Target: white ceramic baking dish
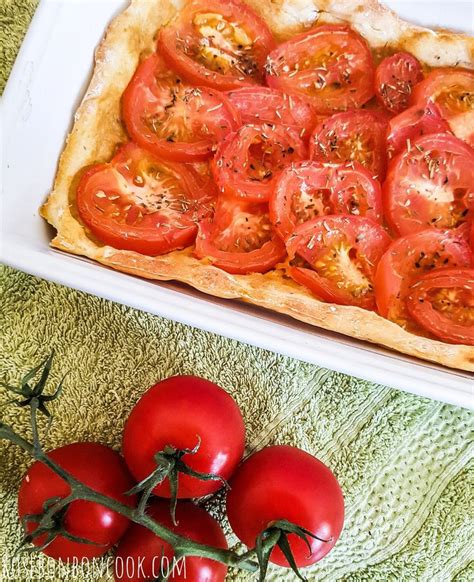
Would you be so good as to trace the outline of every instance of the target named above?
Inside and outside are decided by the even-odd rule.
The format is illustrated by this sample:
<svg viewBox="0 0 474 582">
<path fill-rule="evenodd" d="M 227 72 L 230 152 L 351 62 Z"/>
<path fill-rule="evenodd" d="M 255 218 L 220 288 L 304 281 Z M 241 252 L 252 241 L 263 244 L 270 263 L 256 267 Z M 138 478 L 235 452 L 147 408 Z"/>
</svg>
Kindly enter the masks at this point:
<svg viewBox="0 0 474 582">
<path fill-rule="evenodd" d="M 86 88 L 93 64 L 93 52 L 111 18 L 127 4 L 122 0 L 43 0 L 36 13 L 16 62 L 3 97 L 2 109 L 3 127 L 3 186 L 0 250 L 2 261 L 16 268 L 41 277 L 143 310 L 319 365 L 428 397 L 467 407 L 474 406 L 474 375 L 432 365 L 361 342 L 299 323 L 291 319 L 244 304 L 216 299 L 177 284 L 151 282 L 116 272 L 83 259 L 52 250 L 48 245 L 53 233 L 38 214 L 38 208 L 51 186 L 64 140 L 71 127 L 73 114 Z M 389 2 L 404 16 L 426 25 L 441 25 L 469 31 L 472 26 L 472 4 L 468 2 Z"/>
</svg>

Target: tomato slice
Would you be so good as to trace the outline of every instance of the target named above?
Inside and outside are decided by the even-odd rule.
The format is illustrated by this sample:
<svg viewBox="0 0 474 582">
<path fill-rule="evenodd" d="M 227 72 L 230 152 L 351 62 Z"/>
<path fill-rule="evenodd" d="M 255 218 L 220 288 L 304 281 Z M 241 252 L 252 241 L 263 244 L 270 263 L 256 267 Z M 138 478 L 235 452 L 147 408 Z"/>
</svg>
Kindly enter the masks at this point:
<svg viewBox="0 0 474 582">
<path fill-rule="evenodd" d="M 196 221 L 208 215 L 213 198 L 201 190 L 195 178 L 184 165 L 165 162 L 130 142 L 119 149 L 110 163 L 95 165 L 84 173 L 77 188 L 77 206 L 80 217 L 93 234 L 104 243 L 119 249 L 130 250 L 149 255 L 157 255 L 191 245 L 197 233 Z"/>
<path fill-rule="evenodd" d="M 377 222 L 382 222 L 382 197 L 380 184 L 370 176 L 369 172 L 358 163 L 325 165 L 315 162 L 305 161 L 293 164 L 282 172 L 276 182 L 275 187 L 270 199 L 270 219 L 281 238 L 285 240 L 292 234 L 297 225 L 320 216 L 331 214 L 348 214 L 368 217 Z"/>
<path fill-rule="evenodd" d="M 407 307 L 410 314 L 419 325 L 437 337 L 447 342 L 474 345 L 474 269 L 438 269 L 420 278 L 410 288 L 407 300 Z"/>
<path fill-rule="evenodd" d="M 372 175 L 376 178 L 380 178 L 384 175 L 386 152 L 385 139 L 387 123 L 387 118 L 376 111 L 360 110 L 359 111 L 339 113 L 328 118 L 316 126 L 310 138 L 310 155 L 311 159 L 322 162 L 328 162 L 339 163 L 355 161 L 360 163 L 371 171 Z"/>
<path fill-rule="evenodd" d="M 273 231 L 266 204 L 254 204 L 243 201 L 221 197 L 218 202 L 216 210 L 213 217 L 199 223 L 199 231 L 196 241 L 195 254 L 200 259 L 207 259 L 214 265 L 230 273 L 237 274 L 262 273 L 271 269 L 286 256 L 285 246 Z"/>
<path fill-rule="evenodd" d="M 474 203 L 474 150 L 456 137 L 445 134 L 434 134 L 421 137 L 414 141 L 410 149 L 403 152 L 390 163 L 384 190 L 385 216 L 392 229 L 401 236 L 431 227 L 444 228 L 454 228 L 467 221 L 470 206 Z"/>
<path fill-rule="evenodd" d="M 174 161 L 187 161 L 202 160 L 211 156 L 217 145 L 228 133 L 236 130 L 240 125 L 240 116 L 224 94 L 212 89 L 192 87 L 182 82 L 176 74 L 168 70 L 162 59 L 157 54 L 152 54 L 141 63 L 123 95 L 122 111 L 127 131 L 133 140 L 162 158 Z"/>
<path fill-rule="evenodd" d="M 266 67 L 268 85 L 290 94 L 298 95 L 308 100 L 320 114 L 329 114 L 338 111 L 359 108 L 374 96 L 374 65 L 370 50 L 365 40 L 348 26 L 342 25 L 322 25 L 294 37 L 278 46 L 268 57 Z"/>
<path fill-rule="evenodd" d="M 417 58 L 409 53 L 403 52 L 398 52 L 382 60 L 378 66 L 375 73 L 375 88 L 377 100 L 390 112 L 397 114 L 408 108 L 411 93 L 414 86 L 423 79 L 423 74 L 421 65 Z"/>
<path fill-rule="evenodd" d="M 463 234 L 454 230 L 430 229 L 403 237 L 393 242 L 383 256 L 378 265 L 375 278 L 376 300 L 380 314 L 406 327 L 408 316 L 406 309 L 405 300 L 411 285 L 416 278 L 434 269 L 445 267 L 470 268 L 473 261 L 473 255 Z"/>
<path fill-rule="evenodd" d="M 231 102 L 238 111 L 244 124 L 258 124 L 264 122 L 270 124 L 280 124 L 296 128 L 300 133 L 300 137 L 308 136 L 321 116 L 317 115 L 309 103 L 304 99 L 286 94 L 278 90 L 267 87 L 245 87 L 230 92 L 227 94 Z"/>
<path fill-rule="evenodd" d="M 185 5 L 177 22 L 173 25 L 164 27 L 160 32 L 158 44 L 159 51 L 170 66 L 191 83 L 226 90 L 261 83 L 263 79 L 263 69 L 268 52 L 274 48 L 275 42 L 269 28 L 253 9 L 239 0 L 193 0 Z"/>
<path fill-rule="evenodd" d="M 259 125 L 245 125 L 236 133 L 229 136 L 219 147 L 211 166 L 217 184 L 221 192 L 249 201 L 258 202 L 268 201 L 274 186 L 275 181 L 279 174 L 287 165 L 305 158 L 307 149 L 296 130 L 282 125 L 261 124 Z"/>
<path fill-rule="evenodd" d="M 292 236 L 287 242 L 287 250 L 291 261 L 296 257 L 303 260 L 307 266 L 292 266 L 289 271 L 292 278 L 307 287 L 319 297 L 326 301 L 344 305 L 353 305 L 369 309 L 375 309 L 374 280 L 376 266 L 390 242 L 390 238 L 382 226 L 365 217 L 346 215 L 334 215 L 317 218 L 299 225 Z"/>
<path fill-rule="evenodd" d="M 474 71 L 457 68 L 448 68 L 433 70 L 425 79 L 414 88 L 411 99 L 413 104 L 424 105 L 429 101 L 433 101 L 439 106 L 442 115 L 447 121 L 453 133 L 459 138 L 465 141 L 474 147 Z"/>
<path fill-rule="evenodd" d="M 451 133 L 450 127 L 441 115 L 439 107 L 433 102 L 429 101 L 425 106 L 414 105 L 402 113 L 392 118 L 389 122 L 387 137 L 387 152 L 389 159 L 394 157 L 398 153 L 405 149 L 410 150 L 413 142 L 420 136 L 438 133 Z"/>
</svg>

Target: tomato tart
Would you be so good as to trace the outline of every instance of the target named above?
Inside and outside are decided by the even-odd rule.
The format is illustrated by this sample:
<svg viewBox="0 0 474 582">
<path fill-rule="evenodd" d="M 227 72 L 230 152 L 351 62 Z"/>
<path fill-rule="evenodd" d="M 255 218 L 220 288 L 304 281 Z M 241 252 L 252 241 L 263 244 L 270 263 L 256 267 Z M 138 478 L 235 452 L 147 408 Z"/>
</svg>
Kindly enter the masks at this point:
<svg viewBox="0 0 474 582">
<path fill-rule="evenodd" d="M 375 0 L 188 0 L 178 9 L 170 0 L 131 0 L 129 7 L 112 21 L 96 53 L 96 67 L 60 160 L 54 187 L 40 212 L 58 231 L 51 245 L 62 250 L 87 257 L 114 269 L 151 279 L 180 281 L 208 294 L 250 303 L 294 317 L 298 320 L 454 368 L 474 371 L 474 38 L 462 34 L 429 30 L 407 23 Z"/>
</svg>

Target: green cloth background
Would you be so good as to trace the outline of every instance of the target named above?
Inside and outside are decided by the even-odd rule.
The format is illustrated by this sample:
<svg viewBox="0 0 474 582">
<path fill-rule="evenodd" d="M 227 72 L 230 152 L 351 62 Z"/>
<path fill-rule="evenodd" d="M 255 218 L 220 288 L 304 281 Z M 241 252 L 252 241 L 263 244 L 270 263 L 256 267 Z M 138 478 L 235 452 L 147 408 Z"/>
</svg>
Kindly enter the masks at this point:
<svg viewBox="0 0 474 582">
<path fill-rule="evenodd" d="M 52 376 L 56 381 L 69 370 L 63 398 L 52 406 L 55 418 L 45 445 L 50 448 L 78 440 L 95 440 L 119 448 L 123 422 L 134 403 L 149 385 L 169 375 L 190 372 L 218 382 L 234 396 L 242 409 L 248 429 L 248 452 L 274 442 L 296 445 L 316 455 L 333 469 L 344 491 L 346 502 L 346 523 L 341 539 L 330 555 L 307 573 L 311 581 L 420 581 L 441 582 L 474 580 L 472 545 L 474 534 L 473 501 L 474 480 L 472 435 L 473 417 L 469 412 L 338 374 L 68 289 L 6 268 L 1 268 L 0 378 L 12 383 L 53 349 L 57 352 Z M 16 514 L 16 494 L 20 480 L 30 460 L 14 447 L 0 443 L 0 580 L 41 580 L 40 567 L 52 567 L 53 561 L 42 556 L 21 558 L 20 569 L 12 572 L 12 558 L 21 536 Z M 0 72 L 2 83 L 10 69 L 36 3 L 31 0 L 0 0 L 0 20 L 3 34 Z M 2 418 L 29 435 L 27 410 L 2 406 Z M 47 579 L 97 581 L 98 575 L 75 575 L 69 569 Z M 270 580 L 295 580 L 284 570 L 272 568 Z M 207 505 L 217 515 L 222 517 L 223 501 L 219 495 Z M 232 571 L 228 580 L 248 580 L 249 576 Z M 2 391 L 0 405 L 9 399 Z M 230 544 L 237 542 L 229 531 Z"/>
</svg>

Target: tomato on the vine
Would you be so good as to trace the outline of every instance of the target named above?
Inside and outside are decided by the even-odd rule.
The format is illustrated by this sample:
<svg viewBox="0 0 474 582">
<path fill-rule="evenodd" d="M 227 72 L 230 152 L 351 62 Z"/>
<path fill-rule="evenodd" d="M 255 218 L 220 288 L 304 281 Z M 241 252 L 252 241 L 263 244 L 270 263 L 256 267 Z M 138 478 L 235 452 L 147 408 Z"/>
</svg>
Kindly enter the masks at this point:
<svg viewBox="0 0 474 582">
<path fill-rule="evenodd" d="M 134 523 L 129 528 L 119 544 L 115 558 L 114 571 L 116 582 L 139 582 L 147 580 L 163 578 L 176 582 L 192 581 L 201 582 L 224 582 L 228 566 L 214 560 L 192 556 L 180 557 L 176 555 L 171 545 L 154 534 L 151 530 Z M 223 532 L 217 521 L 203 509 L 189 502 L 179 502 L 176 508 L 177 525 L 172 522 L 167 502 L 155 498 L 147 508 L 147 515 L 168 529 L 190 540 L 222 549 L 227 549 L 227 542 Z"/>
<path fill-rule="evenodd" d="M 234 399 L 224 390 L 210 381 L 194 376 L 175 376 L 162 381 L 148 389 L 131 411 L 124 428 L 122 448 L 127 465 L 137 481 L 142 481 L 157 468 L 156 454 L 163 451 L 172 463 L 176 457 L 194 471 L 207 474 L 212 474 L 225 480 L 229 478 L 240 460 L 244 451 L 245 429 L 241 413 Z M 180 471 L 177 490 L 177 498 L 196 498 L 216 492 L 223 484 L 220 479 L 203 480 Z M 164 497 L 172 497 L 168 476 L 153 489 L 154 494 Z M 183 450 L 188 452 L 180 457 Z"/>
<path fill-rule="evenodd" d="M 308 536 L 309 548 L 303 540 L 294 533 L 288 533 L 287 539 L 297 567 L 306 567 L 322 559 L 335 545 L 343 527 L 344 517 L 344 501 L 341 489 L 333 473 L 320 461 L 304 451 L 288 446 L 269 446 L 255 453 L 240 466 L 231 482 L 231 488 L 227 497 L 227 512 L 231 527 L 240 540 L 250 548 L 254 548 L 258 537 L 273 527 L 276 521 L 284 520 L 308 531 L 319 539 Z M 288 566 L 288 561 L 279 546 L 275 546 L 271 553 L 270 561 L 281 566 Z"/>
<path fill-rule="evenodd" d="M 67 560 L 97 557 L 106 553 L 122 536 L 130 523 L 127 518 L 104 506 L 94 502 L 77 499 L 70 503 L 61 517 L 60 525 L 69 535 L 93 542 L 89 544 L 72 540 L 60 534 L 42 550 L 46 555 L 56 559 Z M 82 442 L 69 444 L 48 452 L 48 456 L 72 476 L 94 490 L 131 507 L 136 504 L 136 496 L 126 494 L 135 483 L 120 455 L 108 447 L 94 442 Z M 21 483 L 18 495 L 18 511 L 21 519 L 26 519 L 26 533 L 32 533 L 38 528 L 38 520 L 25 518 L 43 513 L 47 502 L 55 498 L 66 498 L 71 492 L 70 487 L 56 472 L 37 460 L 28 470 Z M 38 547 L 47 541 L 47 534 L 41 534 L 32 542 Z"/>
</svg>

